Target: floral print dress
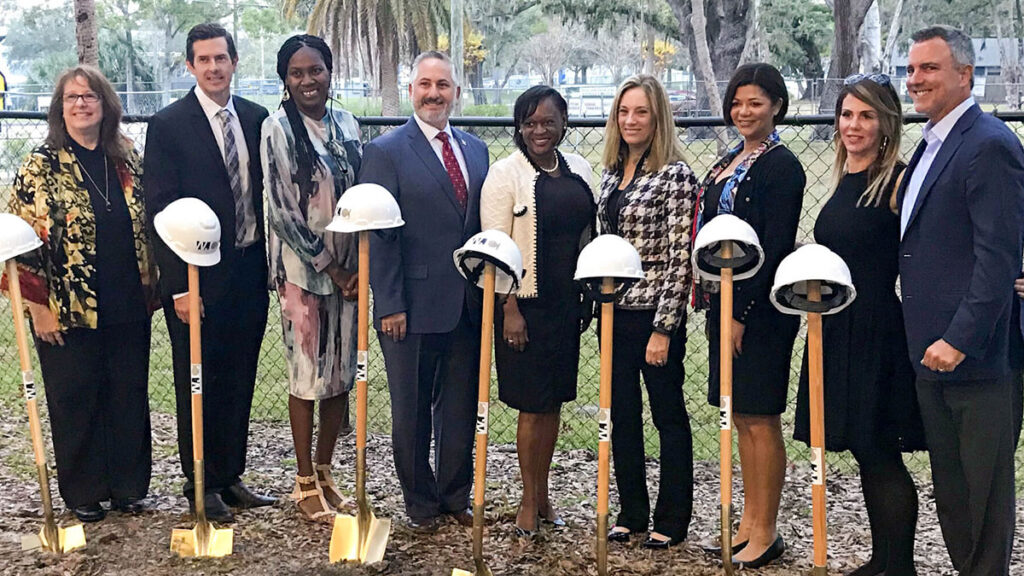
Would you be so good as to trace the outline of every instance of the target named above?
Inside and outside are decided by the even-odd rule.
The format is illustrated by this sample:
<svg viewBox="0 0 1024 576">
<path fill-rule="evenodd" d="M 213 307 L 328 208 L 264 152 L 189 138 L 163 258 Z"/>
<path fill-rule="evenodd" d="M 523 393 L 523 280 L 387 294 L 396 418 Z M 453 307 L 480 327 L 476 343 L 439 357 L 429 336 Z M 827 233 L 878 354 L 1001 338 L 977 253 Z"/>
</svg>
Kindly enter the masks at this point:
<svg viewBox="0 0 1024 576">
<path fill-rule="evenodd" d="M 345 301 L 326 270 L 332 263 L 354 272 L 357 265 L 356 236 L 325 231 L 332 218 L 337 202 L 346 189 L 354 183 L 361 156 L 358 124 L 348 111 L 330 110 L 320 121 L 301 116 L 322 168 L 314 171 L 311 190 L 301 190 L 297 180 L 295 136 L 284 109 L 279 109 L 265 120 L 262 129 L 261 157 L 267 198 L 269 230 L 270 287 L 278 292 L 291 395 L 308 400 L 332 398 L 350 390 L 354 382 L 356 359 L 356 302 Z"/>
</svg>

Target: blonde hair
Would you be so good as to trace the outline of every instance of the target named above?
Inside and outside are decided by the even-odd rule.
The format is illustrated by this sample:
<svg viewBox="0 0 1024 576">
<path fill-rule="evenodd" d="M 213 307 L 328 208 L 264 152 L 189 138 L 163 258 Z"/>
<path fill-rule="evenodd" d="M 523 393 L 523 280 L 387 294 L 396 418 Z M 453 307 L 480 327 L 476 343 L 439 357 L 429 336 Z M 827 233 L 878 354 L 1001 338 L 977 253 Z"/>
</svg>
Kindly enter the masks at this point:
<svg viewBox="0 0 1024 576">
<path fill-rule="evenodd" d="M 893 177 L 900 157 L 900 143 L 902 127 L 902 110 L 894 90 L 891 86 L 883 86 L 870 79 L 864 79 L 858 82 L 843 87 L 837 100 L 835 111 L 835 125 L 837 130 L 833 138 L 836 151 L 831 180 L 831 189 L 835 191 L 846 172 L 848 154 L 838 130 L 844 100 L 848 96 L 852 96 L 870 106 L 878 115 L 881 140 L 878 154 L 868 169 L 868 186 L 857 201 L 857 206 L 880 206 L 882 199 L 882 193 Z M 887 203 L 893 212 L 897 212 L 896 191 L 895 186 Z"/>
<path fill-rule="evenodd" d="M 675 125 L 667 94 L 660 82 L 654 76 L 642 74 L 629 77 L 620 85 L 614 98 L 605 129 L 605 142 L 602 160 L 604 167 L 611 170 L 618 170 L 622 168 L 629 150 L 621 135 L 618 120 L 618 111 L 623 95 L 632 88 L 639 88 L 644 91 L 650 106 L 653 125 L 653 133 L 644 167 L 644 171 L 651 172 L 659 170 L 668 164 L 685 159 L 675 133 Z"/>
</svg>

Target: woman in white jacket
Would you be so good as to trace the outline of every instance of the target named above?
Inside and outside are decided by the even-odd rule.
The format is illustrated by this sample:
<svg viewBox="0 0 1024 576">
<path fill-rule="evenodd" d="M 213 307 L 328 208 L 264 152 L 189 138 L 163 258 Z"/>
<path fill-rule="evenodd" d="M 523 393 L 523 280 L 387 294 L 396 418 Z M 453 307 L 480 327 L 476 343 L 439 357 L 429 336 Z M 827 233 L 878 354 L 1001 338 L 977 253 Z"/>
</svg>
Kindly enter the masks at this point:
<svg viewBox="0 0 1024 576">
<path fill-rule="evenodd" d="M 501 336 L 495 346 L 500 400 L 520 411 L 517 432 L 517 449 L 524 491 L 516 519 L 516 531 L 519 536 L 533 537 L 540 522 L 564 525 L 548 498 L 548 473 L 556 441 L 562 403 L 575 399 L 581 327 L 589 318 L 581 294 L 572 279 L 579 250 L 591 238 L 595 216 L 595 200 L 589 184 L 593 168 L 581 156 L 557 151 L 567 129 L 567 106 L 563 97 L 550 86 L 532 86 L 517 99 L 514 109 L 516 153 L 493 164 L 481 192 L 481 228 L 498 229 L 512 236 L 523 256 L 524 274 L 521 289 L 496 311 L 496 330 Z"/>
</svg>

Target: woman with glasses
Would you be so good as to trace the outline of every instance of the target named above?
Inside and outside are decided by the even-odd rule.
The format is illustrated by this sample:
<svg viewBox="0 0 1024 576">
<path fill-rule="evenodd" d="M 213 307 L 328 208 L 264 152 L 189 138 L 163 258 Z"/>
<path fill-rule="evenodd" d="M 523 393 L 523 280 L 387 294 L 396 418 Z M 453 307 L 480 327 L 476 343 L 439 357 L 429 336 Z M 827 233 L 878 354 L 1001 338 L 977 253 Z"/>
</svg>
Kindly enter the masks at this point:
<svg viewBox="0 0 1024 576">
<path fill-rule="evenodd" d="M 590 183 L 592 168 L 582 156 L 557 150 L 567 131 L 567 103 L 557 90 L 545 85 L 531 87 L 517 98 L 514 110 L 516 152 L 492 165 L 481 191 L 481 228 L 498 229 L 510 235 L 522 253 L 525 272 L 518 293 L 507 298 L 496 312 L 496 331 L 501 337 L 494 343 L 500 399 L 519 412 L 516 442 L 523 490 L 515 525 L 518 536 L 532 537 L 540 523 L 565 526 L 549 498 L 548 478 L 559 427 L 561 404 L 575 399 L 580 346 L 581 321 L 589 321 L 589 312 L 584 317 L 581 292 L 573 280 L 577 255 L 592 236 L 595 208 Z"/>
<path fill-rule="evenodd" d="M 788 91 L 779 71 L 766 63 L 740 65 L 731 79 L 723 100 L 725 122 L 737 129 L 743 140 L 715 164 L 701 185 L 694 233 L 719 214 L 732 214 L 748 223 L 755 231 L 765 252 L 765 261 L 755 276 L 735 283 L 732 328 L 733 379 L 732 406 L 737 433 L 743 488 L 742 516 L 733 541 L 733 563 L 755 569 L 782 556 L 786 546 L 777 529 L 777 518 L 785 476 L 786 457 L 780 418 L 786 407 L 792 349 L 800 324 L 799 317 L 781 314 L 769 301 L 769 294 L 779 262 L 794 249 L 806 177 L 798 159 L 782 142 L 776 128 L 788 111 Z M 702 285 L 695 300 L 698 309 L 707 309 L 706 331 L 709 343 L 709 404 L 719 405 L 720 331 L 720 297 L 714 284 Z M 711 541 L 704 546 L 710 552 L 718 553 L 717 543 Z"/>
<path fill-rule="evenodd" d="M 107 512 L 101 503 L 109 500 L 111 509 L 126 513 L 139 513 L 148 491 L 151 469 L 151 436 L 148 402 L 148 376 L 152 311 L 159 305 L 154 291 L 157 276 L 150 245 L 141 184 L 141 160 L 128 139 L 120 132 L 121 102 L 106 78 L 95 67 L 79 66 L 63 72 L 56 83 L 47 117 L 48 131 L 45 142 L 31 153 L 17 173 L 8 209 L 31 224 L 44 243 L 40 249 L 17 258 L 21 288 L 31 320 L 49 410 L 60 495 L 82 522 L 102 521 Z"/>
<path fill-rule="evenodd" d="M 895 290 L 900 234 L 895 193 L 906 166 L 899 160 L 902 114 L 899 99 L 887 75 L 849 76 L 840 92 L 835 108 L 836 150 L 831 183 L 832 194 L 819 213 L 814 229 L 814 240 L 841 256 L 848 266 L 858 293 L 855 301 L 843 311 L 823 317 L 826 450 L 834 451 L 850 450 L 858 462 L 872 539 L 871 559 L 848 576 L 914 576 L 913 548 L 918 506 L 915 485 L 903 462 L 901 451 L 925 450 L 923 431 L 915 395 L 914 374 L 908 355 L 901 306 Z M 807 365 L 806 353 L 799 387 L 794 437 L 810 443 Z"/>
<path fill-rule="evenodd" d="M 277 73 L 285 85 L 282 106 L 265 120 L 262 127 L 261 155 L 270 229 L 268 239 L 271 285 L 279 297 L 289 384 L 289 412 L 298 470 L 293 497 L 304 519 L 329 524 L 345 500 L 331 476 L 332 457 L 348 404 L 348 393 L 354 383 L 356 364 L 357 236 L 326 231 L 342 193 L 353 184 L 362 158 L 358 124 L 351 113 L 327 107 L 333 59 L 329 46 L 319 37 L 299 34 L 286 40 L 277 54 Z M 319 401 L 320 429 L 314 454 L 313 449 L 314 402 Z"/>
</svg>

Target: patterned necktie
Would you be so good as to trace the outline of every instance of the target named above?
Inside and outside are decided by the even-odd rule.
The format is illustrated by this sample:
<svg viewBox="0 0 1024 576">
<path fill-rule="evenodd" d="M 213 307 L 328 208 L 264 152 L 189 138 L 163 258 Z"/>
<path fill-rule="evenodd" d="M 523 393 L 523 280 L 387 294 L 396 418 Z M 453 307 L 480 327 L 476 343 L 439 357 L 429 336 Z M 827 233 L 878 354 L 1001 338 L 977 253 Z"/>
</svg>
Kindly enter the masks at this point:
<svg viewBox="0 0 1024 576">
<path fill-rule="evenodd" d="M 231 112 L 226 108 L 218 111 L 217 116 L 221 123 L 224 147 L 225 164 L 234 198 L 236 225 L 235 245 L 239 246 L 244 242 L 246 227 L 245 217 L 246 213 L 241 181 L 238 152 L 233 131 L 230 126 Z"/>
<path fill-rule="evenodd" d="M 444 166 L 449 176 L 453 186 L 457 200 L 461 208 L 466 209 L 468 195 L 466 182 L 449 140 L 449 136 L 446 132 L 442 131 L 435 136 L 442 142 L 442 154 Z"/>
</svg>

